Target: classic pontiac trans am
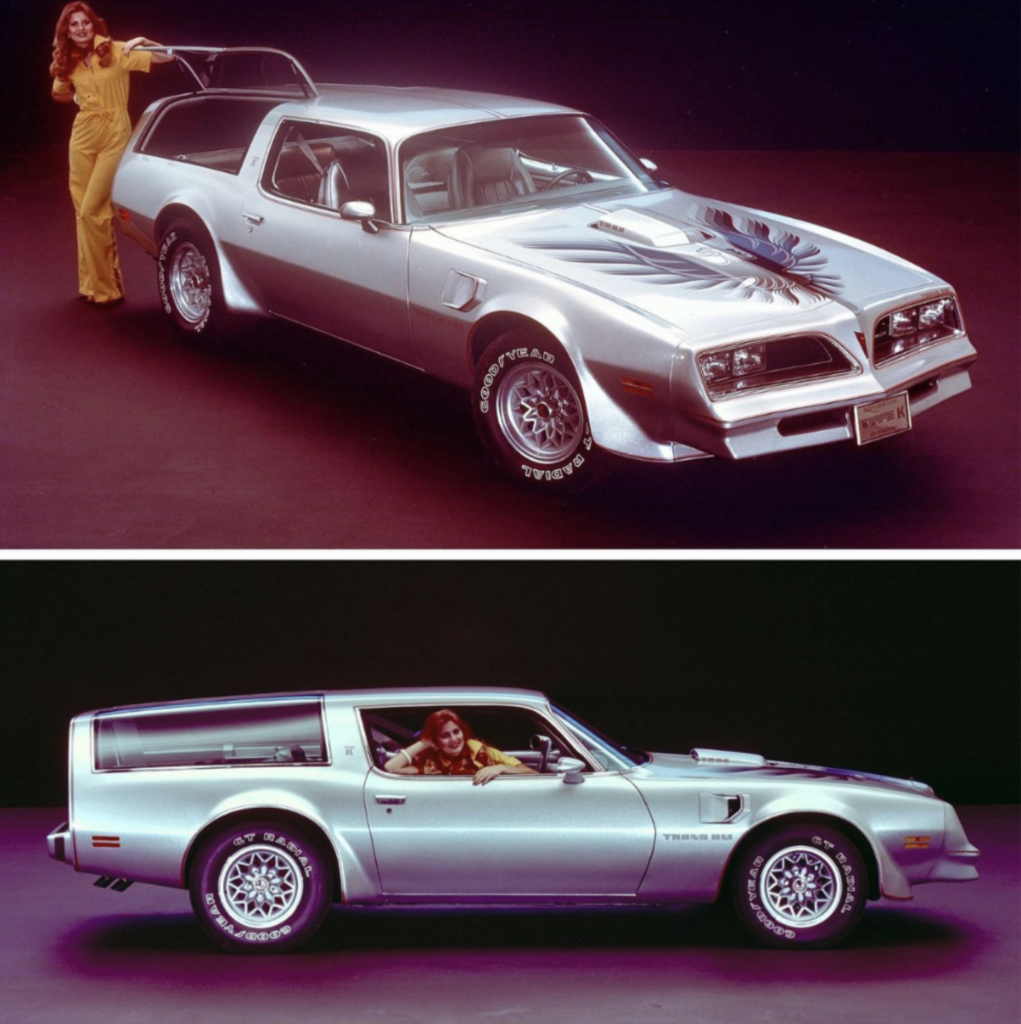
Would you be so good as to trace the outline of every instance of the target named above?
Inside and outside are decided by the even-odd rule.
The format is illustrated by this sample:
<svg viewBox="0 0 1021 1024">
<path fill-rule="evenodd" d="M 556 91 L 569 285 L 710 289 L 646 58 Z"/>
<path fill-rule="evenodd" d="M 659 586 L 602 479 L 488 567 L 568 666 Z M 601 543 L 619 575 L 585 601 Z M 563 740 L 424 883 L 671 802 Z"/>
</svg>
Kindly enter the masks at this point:
<svg viewBox="0 0 1021 1024">
<path fill-rule="evenodd" d="M 204 932 L 229 951 L 268 952 L 295 948 L 317 930 L 332 903 L 370 907 L 401 905 L 670 905 L 732 899 L 738 916 L 759 941 L 774 946 L 809 949 L 837 943 L 853 929 L 870 899 L 910 900 L 915 884 L 975 879 L 978 850 L 968 842 L 955 810 L 920 782 L 768 760 L 758 755 L 703 749 L 684 755 L 641 752 L 621 745 L 535 691 L 500 688 L 327 691 L 123 707 L 79 714 L 70 725 L 69 820 L 48 835 L 49 856 L 99 877 L 95 884 L 122 891 L 135 881 L 186 888 Z M 476 785 L 472 775 L 413 773 L 423 721 L 438 709 L 450 709 L 519 770 Z"/>
<path fill-rule="evenodd" d="M 655 164 L 635 157 L 602 125 L 579 111 L 535 101 L 447 89 L 314 85 L 294 58 L 277 51 L 172 49 L 193 72 L 198 89 L 154 103 L 141 118 L 116 174 L 114 200 L 120 227 L 157 259 L 160 303 L 186 333 L 222 334 L 249 314 L 287 319 L 382 354 L 470 390 L 476 428 L 495 462 L 513 478 L 565 491 L 597 480 L 616 456 L 670 463 L 711 456 L 741 459 L 845 440 L 864 444 L 910 429 L 914 417 L 971 387 L 967 368 L 975 357 L 956 294 L 945 281 L 872 245 L 800 221 L 688 194 L 657 179 Z M 235 71 L 256 58 L 258 73 Z"/>
</svg>

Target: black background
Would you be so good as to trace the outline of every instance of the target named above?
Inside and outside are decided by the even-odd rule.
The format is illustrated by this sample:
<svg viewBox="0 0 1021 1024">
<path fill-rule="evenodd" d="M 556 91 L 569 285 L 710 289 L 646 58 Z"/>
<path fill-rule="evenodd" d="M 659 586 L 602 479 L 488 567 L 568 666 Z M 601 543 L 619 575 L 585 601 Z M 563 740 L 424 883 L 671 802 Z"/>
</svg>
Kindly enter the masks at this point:
<svg viewBox="0 0 1021 1024">
<path fill-rule="evenodd" d="M 386 0 L 360 4 L 290 0 L 286 3 L 213 3 L 185 0 L 169 4 L 140 4 L 135 0 L 108 0 L 94 5 L 119 40 L 142 34 L 167 44 L 275 46 L 293 51 L 318 81 L 450 86 L 510 93 L 565 103 L 595 113 L 634 147 L 663 149 L 1012 150 L 1018 149 L 1019 11 L 1016 0 L 846 0 L 838 4 L 807 0 L 663 0 L 605 5 L 579 0 L 518 0 L 514 2 Z M 47 70 L 59 3 L 16 0 L 4 4 L 7 23 L 2 73 L 6 97 L 4 146 L 65 141 L 72 112 L 49 101 Z M 133 76 L 133 114 L 158 94 L 191 88 L 181 69 L 164 67 L 151 76 Z"/>
<path fill-rule="evenodd" d="M 1011 562 L 790 561 L 594 562 L 84 562 L 0 563 L 0 592 L 3 596 L 0 670 L 5 696 L 5 766 L 0 805 L 61 805 L 66 799 L 66 726 L 73 713 L 120 703 L 324 687 L 466 684 L 516 685 L 541 689 L 611 735 L 641 748 L 685 752 L 695 745 L 760 752 L 767 757 L 920 778 L 957 803 L 1015 803 L 1019 797 L 1019 567 Z"/>
</svg>

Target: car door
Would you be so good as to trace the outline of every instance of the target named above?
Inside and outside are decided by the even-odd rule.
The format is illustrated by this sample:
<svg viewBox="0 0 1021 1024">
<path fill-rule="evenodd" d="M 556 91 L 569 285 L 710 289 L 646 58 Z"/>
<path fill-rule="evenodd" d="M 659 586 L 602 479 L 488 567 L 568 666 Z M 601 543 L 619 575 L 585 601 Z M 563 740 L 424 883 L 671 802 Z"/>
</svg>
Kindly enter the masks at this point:
<svg viewBox="0 0 1021 1024">
<path fill-rule="evenodd" d="M 260 293 L 269 312 L 415 366 L 420 365 L 409 328 L 407 279 L 410 231 L 390 226 L 389 160 L 383 139 L 343 127 L 284 119 L 278 127 L 259 181 L 246 196 L 242 210 L 242 229 L 237 238 L 234 257 Z M 339 208 L 349 201 L 372 202 L 377 212 L 373 232 L 360 221 L 343 219 Z M 341 185 L 329 200 L 319 186 L 333 164 L 339 164 Z"/>
<path fill-rule="evenodd" d="M 653 822 L 641 795 L 621 771 L 585 771 L 581 784 L 569 784 L 558 774 L 502 775 L 477 787 L 470 776 L 388 774 L 375 767 L 367 775 L 365 787 L 366 811 L 383 892 L 389 896 L 413 898 L 497 898 L 634 897 L 650 860 L 654 839 Z M 554 743 L 563 754 L 573 753 L 558 738 Z M 544 733 L 554 732 L 552 726 L 539 725 Z"/>
</svg>

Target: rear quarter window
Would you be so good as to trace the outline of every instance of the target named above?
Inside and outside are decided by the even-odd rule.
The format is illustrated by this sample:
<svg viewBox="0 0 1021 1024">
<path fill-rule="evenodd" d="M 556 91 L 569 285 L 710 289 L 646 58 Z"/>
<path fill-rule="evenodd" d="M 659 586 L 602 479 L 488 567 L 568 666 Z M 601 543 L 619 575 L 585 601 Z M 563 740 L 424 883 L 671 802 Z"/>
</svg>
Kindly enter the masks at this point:
<svg viewBox="0 0 1021 1024">
<path fill-rule="evenodd" d="M 197 164 L 230 173 L 238 174 L 256 131 L 268 113 L 280 103 L 279 99 L 251 98 L 195 97 L 173 103 L 160 112 L 138 148 L 147 155 Z"/>
<path fill-rule="evenodd" d="M 320 704 L 316 699 L 275 703 L 228 703 L 196 708 L 101 714 L 95 719 L 95 767 L 99 770 L 119 770 L 176 767 L 325 763 L 327 759 Z"/>
</svg>

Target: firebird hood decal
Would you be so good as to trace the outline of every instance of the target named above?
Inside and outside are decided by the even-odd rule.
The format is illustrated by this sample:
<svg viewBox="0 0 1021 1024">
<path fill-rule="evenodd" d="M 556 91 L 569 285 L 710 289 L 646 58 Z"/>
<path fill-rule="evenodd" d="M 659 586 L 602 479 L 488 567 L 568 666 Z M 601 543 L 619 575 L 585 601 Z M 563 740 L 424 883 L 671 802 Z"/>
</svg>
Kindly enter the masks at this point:
<svg viewBox="0 0 1021 1024">
<path fill-rule="evenodd" d="M 639 277 L 654 285 L 683 285 L 699 290 L 713 289 L 740 299 L 759 300 L 768 302 L 781 301 L 794 305 L 817 297 L 798 290 L 793 282 L 785 279 L 764 265 L 759 268 L 741 267 L 739 276 L 682 253 L 608 238 L 580 238 L 545 242 L 517 240 L 516 244 L 526 249 L 541 251 L 567 262 L 589 265 L 607 274 L 625 277 Z"/>
<path fill-rule="evenodd" d="M 697 205 L 693 211 L 693 220 L 705 226 L 759 263 L 778 273 L 787 275 L 814 289 L 830 295 L 838 295 L 844 284 L 838 274 L 823 272 L 830 262 L 817 245 L 803 239 L 791 231 L 745 216 L 737 224 L 732 213 L 714 207 Z"/>
<path fill-rule="evenodd" d="M 645 278 L 651 284 L 687 286 L 696 289 L 717 289 L 741 299 L 799 304 L 818 302 L 822 296 L 838 295 L 843 283 L 837 274 L 823 272 L 829 262 L 818 246 L 789 231 L 750 217 L 742 218 L 740 228 L 732 214 L 718 208 L 697 205 L 692 212 L 691 221 L 710 229 L 712 237 L 705 243 L 673 248 L 658 247 L 612 238 L 574 238 L 551 241 L 516 240 L 523 249 L 540 250 L 564 261 L 590 265 L 610 275 Z M 727 252 L 739 259 L 722 261 L 726 269 L 719 269 L 720 255 Z"/>
<path fill-rule="evenodd" d="M 790 317 L 803 321 L 832 302 L 855 313 L 877 297 L 900 294 L 934 284 L 933 276 L 866 243 L 821 228 L 727 203 L 718 203 L 674 190 L 572 206 L 527 210 L 515 215 L 432 225 L 437 233 L 574 282 L 645 311 L 694 335 L 719 330 L 721 322 L 733 331 Z"/>
</svg>

